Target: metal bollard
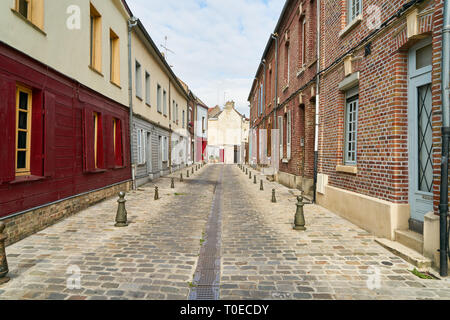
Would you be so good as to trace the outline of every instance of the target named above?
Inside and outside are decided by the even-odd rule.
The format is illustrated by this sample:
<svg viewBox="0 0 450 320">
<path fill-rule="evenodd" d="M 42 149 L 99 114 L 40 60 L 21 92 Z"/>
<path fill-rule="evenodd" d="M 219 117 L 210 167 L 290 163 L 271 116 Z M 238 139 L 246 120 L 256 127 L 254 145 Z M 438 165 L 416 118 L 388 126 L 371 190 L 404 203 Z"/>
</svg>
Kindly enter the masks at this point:
<svg viewBox="0 0 450 320">
<path fill-rule="evenodd" d="M 304 231 L 306 230 L 305 226 L 304 209 L 303 197 L 302 195 L 297 197 L 298 202 L 297 204 L 297 208 L 295 216 L 294 226 L 294 230 Z"/>
<path fill-rule="evenodd" d="M 276 203 L 277 202 L 276 197 L 276 193 L 275 195 L 276 190 L 274 188 L 272 191 L 272 203 Z"/>
<path fill-rule="evenodd" d="M 0 221 L 0 285 L 4 284 L 10 280 L 10 278 L 6 276 L 9 272 L 7 260 L 5 248 L 5 241 L 8 237 L 3 233 L 6 227 L 4 222 Z"/>
<path fill-rule="evenodd" d="M 245 169 L 245 173 L 247 176 L 248 172 L 248 168 Z"/>
<path fill-rule="evenodd" d="M 194 167 L 192 167 L 192 174 L 194 174 Z"/>
<path fill-rule="evenodd" d="M 159 200 L 159 190 L 157 186 L 155 188 L 155 195 L 154 200 Z"/>
<path fill-rule="evenodd" d="M 257 179 L 255 174 L 254 177 L 254 184 L 257 184 Z"/>
<path fill-rule="evenodd" d="M 183 182 L 183 175 L 181 172 L 180 177 L 180 182 Z"/>
<path fill-rule="evenodd" d="M 260 191 L 264 191 L 263 180 L 260 180 Z"/>
<path fill-rule="evenodd" d="M 253 178 L 252 177 L 252 172 L 250 170 L 249 175 L 249 179 Z"/>
<path fill-rule="evenodd" d="M 188 179 L 189 177 L 189 170 L 187 170 L 187 175 L 186 175 Z"/>
<path fill-rule="evenodd" d="M 127 213 L 125 205 L 126 202 L 125 197 L 125 193 L 123 192 L 119 192 L 118 208 L 116 216 L 116 222 L 115 227 L 124 227 L 128 226 L 127 217 Z"/>
<path fill-rule="evenodd" d="M 174 179 L 175 178 L 171 178 L 171 188 L 174 189 L 175 188 Z"/>
</svg>

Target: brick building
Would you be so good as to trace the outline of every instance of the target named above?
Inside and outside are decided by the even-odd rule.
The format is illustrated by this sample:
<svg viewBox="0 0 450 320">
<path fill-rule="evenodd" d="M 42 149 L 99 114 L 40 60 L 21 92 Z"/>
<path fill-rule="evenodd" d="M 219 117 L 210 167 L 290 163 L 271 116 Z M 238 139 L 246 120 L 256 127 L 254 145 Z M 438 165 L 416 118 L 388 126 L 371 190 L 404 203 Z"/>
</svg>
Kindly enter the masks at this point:
<svg viewBox="0 0 450 320">
<path fill-rule="evenodd" d="M 250 146 L 254 164 L 261 166 L 269 166 L 280 170 L 275 170 L 275 178 L 281 183 L 291 187 L 303 189 L 309 194 L 313 194 L 314 162 L 314 128 L 315 106 L 315 76 L 317 72 L 317 41 L 316 1 L 296 1 L 287 1 L 274 32 L 270 37 L 257 72 L 249 98 L 251 106 L 250 117 L 250 127 L 254 130 L 255 136 Z M 279 129 L 279 134 L 274 130 Z"/>
<path fill-rule="evenodd" d="M 255 164 L 264 167 L 264 141 L 272 145 L 267 155 L 279 148 L 280 156 L 279 171 L 275 176 L 279 182 L 300 188 L 298 180 L 306 191 L 312 191 L 317 202 L 380 237 L 397 241 L 439 264 L 439 214 L 441 175 L 443 113 L 441 83 L 443 11 L 444 0 L 420 0 L 330 0 L 317 2 L 300 0 L 286 2 L 278 23 L 265 51 L 249 96 L 251 107 L 251 129 L 257 130 L 249 148 Z M 271 140 L 270 132 L 265 136 L 261 129 L 281 128 L 279 144 Z M 301 46 L 306 33 L 306 50 Z M 319 111 L 315 126 L 315 110 Z M 315 151 L 318 166 L 315 170 Z M 320 37 L 316 40 L 318 28 Z M 316 175 L 316 189 L 313 183 Z"/>
</svg>

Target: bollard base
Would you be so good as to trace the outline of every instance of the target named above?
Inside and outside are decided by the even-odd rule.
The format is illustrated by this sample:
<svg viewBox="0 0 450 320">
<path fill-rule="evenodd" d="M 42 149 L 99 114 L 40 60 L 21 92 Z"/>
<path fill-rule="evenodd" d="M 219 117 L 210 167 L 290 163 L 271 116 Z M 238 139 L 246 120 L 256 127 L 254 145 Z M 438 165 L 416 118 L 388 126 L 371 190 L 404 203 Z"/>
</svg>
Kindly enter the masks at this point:
<svg viewBox="0 0 450 320">
<path fill-rule="evenodd" d="M 5 278 L 0 278 L 0 286 L 4 284 L 5 284 L 10 281 L 10 278 L 8 277 L 3 277 Z"/>
<path fill-rule="evenodd" d="M 293 229 L 299 231 L 305 231 L 308 229 L 306 227 L 298 226 L 294 226 Z"/>
</svg>

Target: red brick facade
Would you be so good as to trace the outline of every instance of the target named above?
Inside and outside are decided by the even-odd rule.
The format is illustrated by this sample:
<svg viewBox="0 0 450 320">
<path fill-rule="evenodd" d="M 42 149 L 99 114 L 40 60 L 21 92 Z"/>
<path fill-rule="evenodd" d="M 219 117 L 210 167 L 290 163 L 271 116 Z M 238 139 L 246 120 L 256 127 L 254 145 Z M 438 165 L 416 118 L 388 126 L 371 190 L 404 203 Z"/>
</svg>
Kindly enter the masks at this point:
<svg viewBox="0 0 450 320">
<path fill-rule="evenodd" d="M 409 144 L 411 125 L 408 118 L 409 106 L 408 89 L 410 80 L 408 65 L 410 48 L 425 39 L 432 39 L 432 73 L 431 77 L 433 150 L 433 185 L 434 211 L 438 214 L 441 161 L 441 132 L 442 124 L 441 101 L 441 50 L 443 7 L 443 0 L 414 1 L 396 0 L 361 0 L 360 16 L 348 23 L 347 0 L 328 0 L 320 2 L 320 63 L 319 94 L 320 100 L 318 174 L 328 175 L 328 185 L 396 204 L 408 204 L 411 200 L 409 194 L 412 178 L 409 170 L 411 153 Z M 290 162 L 280 161 L 280 171 L 309 178 L 314 177 L 314 132 L 317 65 L 316 42 L 317 16 L 316 1 L 287 1 L 275 31 L 278 35 L 278 104 L 277 117 L 292 111 L 292 154 Z M 359 87 L 359 103 L 357 120 L 356 163 L 350 166 L 345 164 L 345 123 L 346 91 L 345 82 L 353 76 L 359 78 L 353 86 Z M 249 99 L 251 106 L 251 128 L 268 128 L 273 119 L 275 75 L 273 70 L 265 91 L 264 112 L 258 117 L 258 87 L 263 83 L 264 65 L 259 68 Z M 274 70 L 273 64 L 276 41 L 271 39 L 263 57 L 266 61 L 266 78 L 268 66 Z M 306 60 L 303 69 L 301 44 L 303 32 L 301 28 L 302 20 L 306 19 Z M 303 169 L 303 149 L 300 143 L 305 136 L 305 164 Z M 416 15 L 408 24 L 407 20 L 415 11 Z M 414 33 L 408 35 L 408 28 L 416 29 Z M 282 137 L 286 138 L 286 123 Z M 286 141 L 284 139 L 284 155 L 286 155 Z M 299 104 L 301 92 L 303 104 Z M 299 9 L 301 3 L 303 16 Z"/>
</svg>

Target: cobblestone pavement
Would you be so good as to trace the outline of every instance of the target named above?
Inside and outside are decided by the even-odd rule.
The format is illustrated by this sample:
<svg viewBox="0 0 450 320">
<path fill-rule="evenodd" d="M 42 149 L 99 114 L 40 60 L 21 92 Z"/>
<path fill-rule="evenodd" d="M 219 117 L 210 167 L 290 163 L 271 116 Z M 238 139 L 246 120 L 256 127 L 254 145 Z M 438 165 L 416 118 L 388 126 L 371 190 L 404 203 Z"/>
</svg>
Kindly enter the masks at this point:
<svg viewBox="0 0 450 320">
<path fill-rule="evenodd" d="M 15 244 L 6 248 L 10 272 L 11 281 L 0 287 L 0 299 L 186 299 L 196 266 L 203 230 L 210 212 L 213 189 L 220 167 L 205 167 L 183 183 L 179 183 L 179 174 L 173 174 L 176 178 L 176 189 L 170 189 L 170 178 L 159 179 L 156 183 L 159 187 L 160 201 L 154 201 L 154 184 L 149 184 L 135 192 L 128 193 L 126 206 L 130 225 L 125 228 L 115 228 L 114 224 L 117 207 L 117 198 L 107 200 Z M 70 266 L 77 266 L 81 272 L 81 290 L 71 290 L 67 288 L 68 270 Z"/>
<path fill-rule="evenodd" d="M 114 228 L 114 221 L 117 208 L 117 198 L 107 200 L 7 248 L 7 252 L 11 281 L 0 287 L 0 299 L 187 299 L 197 264 L 207 222 L 211 212 L 214 191 L 222 165 L 208 165 L 183 183 L 178 182 L 178 172 L 175 189 L 170 189 L 170 178 L 163 178 L 127 194 L 127 208 L 130 225 L 125 228 Z M 223 170 L 222 193 L 222 222 L 220 299 L 450 299 L 450 280 L 422 280 L 410 273 L 412 266 L 375 243 L 371 235 L 327 210 L 315 205 L 305 206 L 305 214 L 308 230 L 304 232 L 294 231 L 292 225 L 296 208 L 296 199 L 284 186 L 264 181 L 265 191 L 259 191 L 259 175 L 257 186 L 235 166 L 224 166 Z M 67 282 L 72 283 L 78 267 L 81 275 L 81 290 L 68 289 Z M 153 200 L 155 183 L 160 188 L 161 201 Z M 271 203 L 271 188 L 277 189 L 277 204 Z"/>
<path fill-rule="evenodd" d="M 305 205 L 306 232 L 294 231 L 293 225 L 296 208 L 296 197 L 286 188 L 276 183 L 270 183 L 264 179 L 264 191 L 259 191 L 259 183 L 262 177 L 258 175 L 257 185 L 236 167 L 227 167 L 225 174 L 229 179 L 224 180 L 224 197 L 222 253 L 221 299 L 400 299 L 450 299 L 450 280 L 422 280 L 408 271 L 415 269 L 412 265 L 397 257 L 374 242 L 374 237 L 365 231 L 325 209 L 315 205 Z M 271 203 L 272 188 L 276 188 L 277 204 Z"/>
</svg>

